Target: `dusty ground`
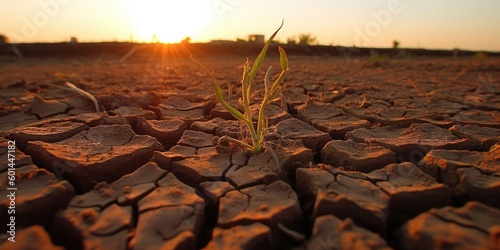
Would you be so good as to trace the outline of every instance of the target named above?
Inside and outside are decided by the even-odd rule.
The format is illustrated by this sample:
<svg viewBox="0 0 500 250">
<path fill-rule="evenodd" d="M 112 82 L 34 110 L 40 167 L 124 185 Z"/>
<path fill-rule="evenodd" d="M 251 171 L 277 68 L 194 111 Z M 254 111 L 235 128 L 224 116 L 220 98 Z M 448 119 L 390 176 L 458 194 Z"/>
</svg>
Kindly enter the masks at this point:
<svg viewBox="0 0 500 250">
<path fill-rule="evenodd" d="M 258 155 L 247 154 L 239 148 L 216 143 L 221 136 L 244 137 L 244 129 L 216 103 L 208 76 L 188 59 L 174 59 L 151 62 L 122 62 L 106 59 L 33 59 L 20 62 L 0 61 L 0 177 L 1 249 L 43 249 L 61 249 L 363 249 L 500 249 L 500 59 L 442 58 L 391 59 L 374 62 L 366 59 L 327 57 L 290 57 L 290 70 L 285 78 L 283 90 L 284 103 L 277 101 L 267 110 L 270 126 L 266 141 L 268 150 Z M 199 58 L 219 79 L 227 96 L 236 104 L 243 57 Z M 97 113 L 92 102 L 63 86 L 67 80 L 96 97 L 101 112 Z M 278 58 L 267 58 L 266 65 L 275 65 L 274 74 L 278 73 Z M 254 89 L 262 89 L 260 80 Z"/>
</svg>

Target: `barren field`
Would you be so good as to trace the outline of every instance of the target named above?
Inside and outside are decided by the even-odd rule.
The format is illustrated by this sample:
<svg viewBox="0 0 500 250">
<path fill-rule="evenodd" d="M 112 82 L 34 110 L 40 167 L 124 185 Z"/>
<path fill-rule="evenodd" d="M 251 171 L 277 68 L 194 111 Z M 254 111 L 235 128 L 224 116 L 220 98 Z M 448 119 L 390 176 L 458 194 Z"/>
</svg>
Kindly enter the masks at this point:
<svg viewBox="0 0 500 250">
<path fill-rule="evenodd" d="M 189 59 L 183 58 L 139 62 L 104 59 L 31 59 L 18 62 L 0 61 L 0 249 L 382 249 L 500 249 L 500 58 L 419 58 L 370 61 L 366 58 L 291 56 L 281 95 L 266 111 L 269 123 L 264 152 L 253 154 L 236 145 L 219 141 L 219 137 L 247 138 L 247 131 L 215 99 L 210 77 Z M 198 57 L 218 78 L 229 101 L 238 107 L 243 56 Z M 254 89 L 263 90 L 262 79 L 268 66 L 274 65 L 273 78 L 279 73 L 278 57 L 267 57 Z M 68 81 L 97 98 L 99 113 L 92 101 L 65 86 Z M 257 105 L 263 96 L 260 90 L 253 98 Z"/>
</svg>

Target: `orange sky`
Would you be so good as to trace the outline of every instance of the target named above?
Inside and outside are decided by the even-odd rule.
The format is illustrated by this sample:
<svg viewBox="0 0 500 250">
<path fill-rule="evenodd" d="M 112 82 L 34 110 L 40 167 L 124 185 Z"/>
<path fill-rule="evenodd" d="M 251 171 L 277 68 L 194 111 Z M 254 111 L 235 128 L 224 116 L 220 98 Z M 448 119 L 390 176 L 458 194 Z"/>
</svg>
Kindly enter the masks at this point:
<svg viewBox="0 0 500 250">
<path fill-rule="evenodd" d="M 162 42 L 177 42 L 187 36 L 196 42 L 203 42 L 215 39 L 227 39 L 246 38 L 247 34 L 258 33 L 269 35 L 276 29 L 284 17 L 285 25 L 277 38 L 282 42 L 301 33 L 311 33 L 322 44 L 369 47 L 390 47 L 393 40 L 399 40 L 401 47 L 439 48 L 448 49 L 457 47 L 463 49 L 500 51 L 500 33 L 498 29 L 500 22 L 500 1 L 494 0 L 467 1 L 463 0 L 449 1 L 413 0 L 275 0 L 271 1 L 259 0 L 156 0 L 24 0 L 20 1 L 0 0 L 0 33 L 8 36 L 12 42 L 51 42 L 68 41 L 71 36 L 75 36 L 81 41 L 122 41 L 151 42 L 154 36 Z"/>
</svg>

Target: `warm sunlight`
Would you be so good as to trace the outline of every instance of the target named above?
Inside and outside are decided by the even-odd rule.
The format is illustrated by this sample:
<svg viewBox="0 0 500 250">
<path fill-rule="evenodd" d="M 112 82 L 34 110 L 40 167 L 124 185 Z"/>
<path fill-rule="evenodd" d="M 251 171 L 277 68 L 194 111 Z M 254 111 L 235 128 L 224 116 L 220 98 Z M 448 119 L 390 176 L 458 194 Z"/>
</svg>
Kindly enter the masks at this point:
<svg viewBox="0 0 500 250">
<path fill-rule="evenodd" d="M 211 17 L 210 8 L 206 1 L 200 0 L 147 0 L 145 1 L 130 1 L 128 7 L 129 17 L 134 27 L 134 31 L 133 36 L 134 40 L 141 42 L 153 42 L 174 43 L 179 42 L 187 36 L 192 37 L 209 22 Z"/>
</svg>

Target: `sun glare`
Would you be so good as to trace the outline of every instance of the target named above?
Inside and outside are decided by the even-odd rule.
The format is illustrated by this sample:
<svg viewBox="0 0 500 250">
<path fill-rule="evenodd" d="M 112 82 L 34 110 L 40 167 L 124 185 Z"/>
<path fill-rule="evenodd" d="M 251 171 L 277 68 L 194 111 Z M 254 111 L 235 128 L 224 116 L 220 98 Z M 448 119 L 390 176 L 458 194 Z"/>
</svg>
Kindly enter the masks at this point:
<svg viewBox="0 0 500 250">
<path fill-rule="evenodd" d="M 146 42 L 176 43 L 187 37 L 192 37 L 210 21 L 211 13 L 210 6 L 206 3 L 209 1 L 199 0 L 145 0 L 141 1 L 131 1 L 128 6 L 129 17 L 134 27 L 133 37 L 135 41 Z"/>
</svg>

